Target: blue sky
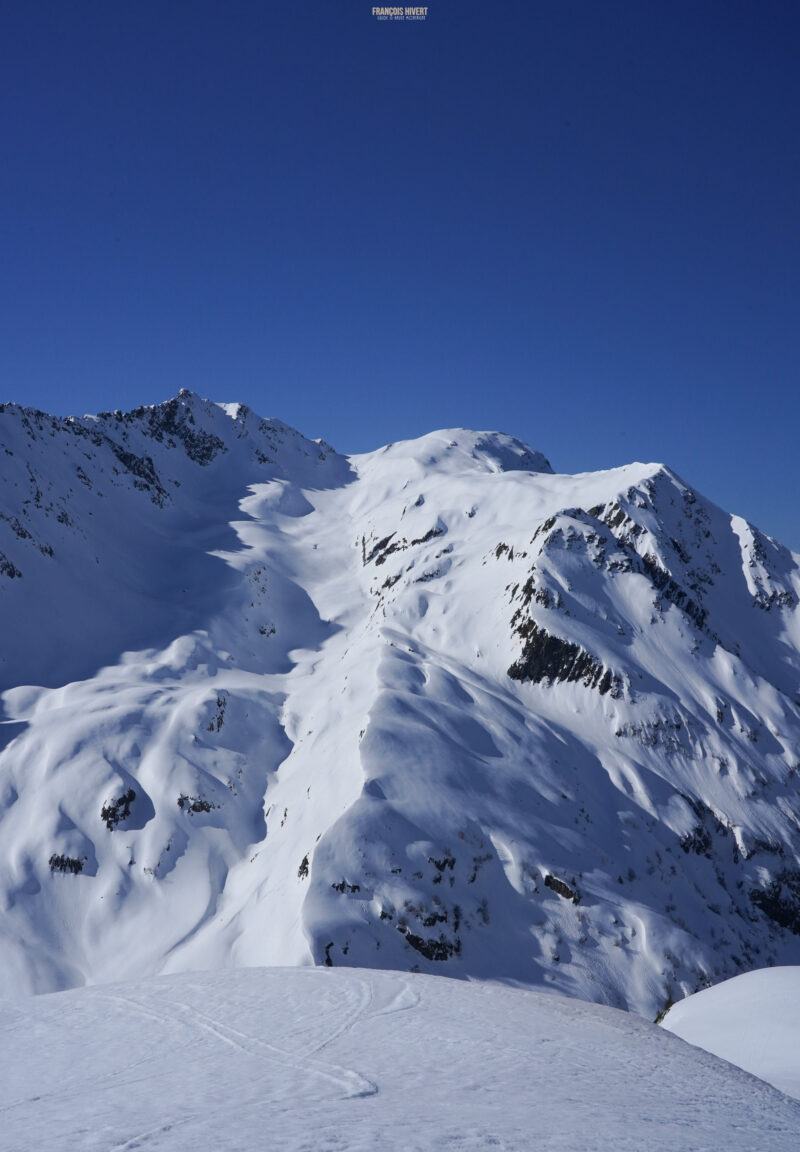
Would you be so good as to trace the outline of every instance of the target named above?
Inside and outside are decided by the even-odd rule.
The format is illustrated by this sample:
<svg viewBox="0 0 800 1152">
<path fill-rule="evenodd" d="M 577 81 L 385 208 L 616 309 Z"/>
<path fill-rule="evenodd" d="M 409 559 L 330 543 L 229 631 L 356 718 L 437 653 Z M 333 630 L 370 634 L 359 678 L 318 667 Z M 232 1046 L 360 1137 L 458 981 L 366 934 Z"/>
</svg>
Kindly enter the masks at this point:
<svg viewBox="0 0 800 1152">
<path fill-rule="evenodd" d="M 797 471 L 800 268 L 800 7 L 792 0 L 647 0 L 431 1 L 425 22 L 377 22 L 367 4 L 346 0 L 277 3 L 45 1 L 0 7 L 0 397 L 64 414 L 158 402 L 185 386 L 218 400 L 239 400 L 351 452 L 445 426 L 499 428 L 528 440 L 564 472 L 609 467 L 634 460 L 664 460 L 713 499 L 800 550 Z"/>
</svg>

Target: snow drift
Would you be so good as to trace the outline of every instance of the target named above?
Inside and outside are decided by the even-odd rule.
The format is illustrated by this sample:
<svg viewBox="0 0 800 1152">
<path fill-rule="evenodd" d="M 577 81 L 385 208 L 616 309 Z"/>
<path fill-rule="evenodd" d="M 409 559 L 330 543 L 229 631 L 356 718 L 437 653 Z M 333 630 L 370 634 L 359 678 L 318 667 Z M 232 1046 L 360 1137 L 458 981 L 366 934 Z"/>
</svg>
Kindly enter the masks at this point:
<svg viewBox="0 0 800 1152">
<path fill-rule="evenodd" d="M 800 1061 L 798 1057 L 798 1038 L 800 1034 L 800 967 L 780 967 L 749 972 L 691 996 L 670 1008 L 662 1022 L 663 1027 L 689 1042 L 730 1062 L 761 1078 L 796 1099 L 800 1099 Z"/>
</svg>

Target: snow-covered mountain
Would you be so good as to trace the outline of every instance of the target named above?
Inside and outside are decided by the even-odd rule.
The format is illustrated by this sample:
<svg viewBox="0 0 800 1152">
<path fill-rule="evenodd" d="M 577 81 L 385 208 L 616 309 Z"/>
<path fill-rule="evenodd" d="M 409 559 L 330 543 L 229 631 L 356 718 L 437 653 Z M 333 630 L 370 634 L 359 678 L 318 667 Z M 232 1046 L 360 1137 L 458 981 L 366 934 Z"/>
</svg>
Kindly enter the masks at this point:
<svg viewBox="0 0 800 1152">
<path fill-rule="evenodd" d="M 263 965 L 362 966 L 543 984 L 571 995 L 653 1015 L 670 1001 L 741 970 L 800 960 L 800 559 L 738 517 L 725 514 L 662 465 L 635 464 L 599 473 L 555 475 L 543 455 L 501 434 L 446 430 L 349 459 L 239 405 L 216 405 L 184 392 L 157 407 L 64 420 L 7 404 L 0 412 L 0 594 L 4 722 L 0 727 L 0 993 L 39 991 L 190 969 Z"/>
</svg>

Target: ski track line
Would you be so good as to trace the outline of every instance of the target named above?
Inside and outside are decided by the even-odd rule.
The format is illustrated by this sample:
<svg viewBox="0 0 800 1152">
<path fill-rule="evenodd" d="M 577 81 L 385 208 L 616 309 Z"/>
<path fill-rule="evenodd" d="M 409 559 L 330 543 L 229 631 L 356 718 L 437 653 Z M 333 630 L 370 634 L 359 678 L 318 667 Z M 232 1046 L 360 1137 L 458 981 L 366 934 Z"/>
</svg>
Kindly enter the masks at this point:
<svg viewBox="0 0 800 1152">
<path fill-rule="evenodd" d="M 107 1152 L 131 1152 L 144 1146 L 143 1142 L 148 1141 L 151 1137 L 170 1132 L 178 1127 L 194 1120 L 197 1117 L 193 1115 L 177 1121 L 158 1125 L 153 1128 L 146 1130 L 131 1137 L 121 1144 L 116 1144 L 109 1147 Z"/>
<path fill-rule="evenodd" d="M 415 1009 L 421 1004 L 421 995 L 412 988 L 410 980 L 406 977 L 400 976 L 398 981 L 401 986 L 392 999 L 385 1007 L 371 1014 L 369 1018 L 373 1019 Z"/>
<path fill-rule="evenodd" d="M 164 1004 L 161 1012 L 156 1012 L 136 1001 L 123 996 L 111 996 L 106 994 L 107 998 L 123 1003 L 151 1019 L 161 1022 L 168 1020 L 190 1030 L 193 1026 L 211 1035 L 216 1039 L 250 1057 L 271 1062 L 283 1069 L 289 1067 L 300 1073 L 309 1072 L 322 1077 L 343 1091 L 346 1098 L 366 1097 L 379 1094 L 379 1086 L 356 1071 L 330 1061 L 316 1061 L 312 1059 L 316 1052 L 347 1029 L 347 1024 L 339 1029 L 319 1047 L 299 1055 L 299 1060 L 288 1051 L 259 1038 L 242 1032 L 207 1015 L 197 1008 L 180 1002 Z"/>
<path fill-rule="evenodd" d="M 343 1023 L 337 1027 L 323 1040 L 302 1053 L 303 1058 L 316 1055 L 345 1033 L 350 1032 L 365 1015 L 373 1000 L 372 986 L 367 981 L 358 981 L 358 997 L 347 1005 L 347 1009 L 343 1015 Z M 349 1010 L 353 1004 L 353 1011 Z"/>
<path fill-rule="evenodd" d="M 312 1058 L 329 1043 L 351 1027 L 355 1020 L 342 1026 L 321 1044 L 310 1051 L 299 1054 L 299 1061 L 286 1051 L 215 1020 L 196 1009 L 181 1005 L 184 1010 L 198 1016 L 206 1030 L 245 1053 L 257 1057 L 261 1056 L 259 1049 L 268 1049 L 267 1058 L 280 1063 L 281 1067 L 289 1066 L 300 1072 L 310 1071 L 327 1079 L 345 1090 L 345 1096 L 351 1098 L 378 1095 L 379 1086 L 357 1071 L 329 1061 L 317 1061 Z"/>
</svg>

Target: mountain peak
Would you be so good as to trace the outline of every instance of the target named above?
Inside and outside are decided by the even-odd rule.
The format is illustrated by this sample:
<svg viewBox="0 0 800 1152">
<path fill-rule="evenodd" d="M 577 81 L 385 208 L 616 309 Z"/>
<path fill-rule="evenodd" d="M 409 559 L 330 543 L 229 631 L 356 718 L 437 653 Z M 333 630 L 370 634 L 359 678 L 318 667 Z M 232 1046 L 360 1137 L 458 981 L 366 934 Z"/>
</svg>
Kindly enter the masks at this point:
<svg viewBox="0 0 800 1152">
<path fill-rule="evenodd" d="M 417 438 L 390 443 L 374 452 L 364 454 L 356 459 L 383 459 L 397 463 L 406 462 L 416 464 L 418 468 L 452 473 L 487 472 L 524 472 L 552 474 L 552 467 L 544 455 L 517 438 L 500 432 L 477 431 L 461 428 L 449 428 L 427 433 Z"/>
</svg>

